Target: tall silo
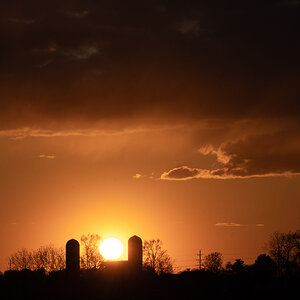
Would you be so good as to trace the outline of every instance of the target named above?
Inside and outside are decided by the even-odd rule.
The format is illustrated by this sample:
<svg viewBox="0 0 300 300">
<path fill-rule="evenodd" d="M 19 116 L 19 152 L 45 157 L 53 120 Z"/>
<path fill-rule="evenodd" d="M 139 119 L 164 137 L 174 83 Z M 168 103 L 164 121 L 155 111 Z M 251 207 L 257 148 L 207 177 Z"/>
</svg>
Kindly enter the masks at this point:
<svg viewBox="0 0 300 300">
<path fill-rule="evenodd" d="M 141 238 L 135 235 L 136 236 L 132 236 L 128 241 L 128 262 L 132 271 L 138 271 L 138 272 L 142 270 L 143 251 L 142 240 Z"/>
<path fill-rule="evenodd" d="M 74 273 L 79 272 L 80 268 L 80 246 L 78 241 L 74 239 L 70 239 L 66 244 L 66 270 L 69 272 Z"/>
</svg>

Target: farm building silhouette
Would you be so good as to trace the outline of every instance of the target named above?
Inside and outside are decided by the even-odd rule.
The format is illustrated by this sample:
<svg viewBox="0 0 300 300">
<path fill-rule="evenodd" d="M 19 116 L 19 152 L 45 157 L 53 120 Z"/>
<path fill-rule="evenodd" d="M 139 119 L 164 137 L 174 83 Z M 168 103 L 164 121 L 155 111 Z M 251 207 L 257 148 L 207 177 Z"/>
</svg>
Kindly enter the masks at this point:
<svg viewBox="0 0 300 300">
<path fill-rule="evenodd" d="M 128 272 L 126 271 L 135 272 L 141 272 L 142 270 L 143 250 L 142 241 L 143 240 L 139 237 L 135 235 L 128 239 L 128 260 L 120 261 L 109 261 L 102 263 L 107 271 L 116 272 Z M 70 239 L 66 244 L 66 271 L 69 273 L 78 273 L 80 270 L 80 245 L 78 241 L 74 239 Z"/>
</svg>

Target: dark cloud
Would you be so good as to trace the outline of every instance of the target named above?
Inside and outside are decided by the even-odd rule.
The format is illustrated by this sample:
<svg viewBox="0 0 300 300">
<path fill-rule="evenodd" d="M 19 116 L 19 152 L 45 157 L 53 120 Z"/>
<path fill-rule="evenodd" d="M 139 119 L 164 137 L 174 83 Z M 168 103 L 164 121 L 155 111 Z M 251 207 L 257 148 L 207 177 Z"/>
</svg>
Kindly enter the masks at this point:
<svg viewBox="0 0 300 300">
<path fill-rule="evenodd" d="M 196 177 L 199 176 L 199 170 L 197 169 L 190 168 L 186 166 L 182 166 L 173 169 L 166 173 L 164 173 L 161 177 L 161 179 L 168 179 L 181 180 L 185 180 L 194 178 L 198 178 Z"/>
<path fill-rule="evenodd" d="M 218 148 L 214 148 L 211 144 L 199 149 L 199 152 L 204 155 L 215 155 L 217 159 L 215 166 L 211 169 L 192 168 L 185 166 L 178 167 L 162 174 L 160 179 L 173 180 L 186 180 L 196 178 L 219 179 L 249 178 L 256 177 L 289 176 L 296 175 L 300 175 L 300 140 L 299 135 L 294 132 L 288 132 L 285 131 L 272 134 L 249 136 L 239 140 L 225 143 Z"/>
<path fill-rule="evenodd" d="M 192 122 L 205 118 L 228 118 L 233 120 L 266 116 L 298 119 L 299 113 L 299 55 L 300 45 L 298 36 L 300 12 L 297 5 L 278 5 L 283 1 L 231 1 L 230 5 L 222 1 L 181 1 L 177 0 L 129 1 L 114 0 L 108 1 L 79 0 L 75 1 L 59 0 L 39 1 L 35 0 L 21 1 L 1 1 L 0 18 L 0 33 L 2 44 L 0 56 L 1 69 L 0 74 L 0 129 L 14 129 L 26 127 L 45 128 L 53 127 L 61 129 L 67 126 L 85 126 L 101 121 L 105 122 L 147 117 L 180 121 L 185 120 Z"/>
</svg>

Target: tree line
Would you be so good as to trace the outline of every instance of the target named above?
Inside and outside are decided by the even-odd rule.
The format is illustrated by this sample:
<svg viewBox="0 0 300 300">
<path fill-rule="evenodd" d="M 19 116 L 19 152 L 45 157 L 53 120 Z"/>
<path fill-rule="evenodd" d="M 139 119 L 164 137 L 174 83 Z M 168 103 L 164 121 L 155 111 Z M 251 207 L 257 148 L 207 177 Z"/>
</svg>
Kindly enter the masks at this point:
<svg viewBox="0 0 300 300">
<path fill-rule="evenodd" d="M 65 268 L 65 252 L 64 248 L 57 248 L 52 245 L 42 246 L 35 250 L 29 250 L 25 248 L 20 249 L 15 252 L 8 257 L 8 270 L 14 270 L 19 271 L 25 269 L 31 270 L 35 270 L 44 269 L 47 273 L 53 271 L 57 271 L 61 270 Z"/>
<path fill-rule="evenodd" d="M 294 273 L 300 270 L 300 230 L 293 232 L 284 233 L 277 231 L 271 234 L 268 242 L 265 247 L 267 253 L 260 254 L 255 261 L 253 267 L 259 270 L 277 273 L 278 276 Z M 204 257 L 203 269 L 213 273 L 217 273 L 223 270 L 229 271 L 235 273 L 239 273 L 248 269 L 248 267 L 242 259 L 236 259 L 233 263 L 229 262 L 226 263 L 225 268 L 223 268 L 223 258 L 221 252 L 214 252 Z"/>
<path fill-rule="evenodd" d="M 43 246 L 35 250 L 29 250 L 25 248 L 19 249 L 8 257 L 8 270 L 19 271 L 26 269 L 29 270 L 38 270 L 43 269 L 47 273 L 54 271 L 59 271 L 65 269 L 66 258 L 65 255 L 65 249 L 62 247 L 58 248 L 51 245 Z M 158 274 L 167 273 L 173 273 L 173 261 L 164 248 L 163 250 L 163 243 L 160 239 L 144 240 L 143 247 L 143 255 L 144 259 L 143 266 L 145 270 Z M 81 269 L 85 270 L 96 269 L 101 270 L 104 266 L 104 259 L 99 251 L 99 246 L 102 238 L 97 234 L 88 234 L 86 235 L 82 235 L 80 239 L 81 249 L 80 254 L 81 252 L 80 261 Z"/>
<path fill-rule="evenodd" d="M 65 269 L 66 260 L 65 251 L 64 247 L 57 248 L 52 245 L 43 246 L 35 250 L 29 250 L 25 248 L 20 249 L 15 252 L 8 257 L 8 269 L 18 271 L 25 269 L 30 270 L 37 270 L 44 269 L 46 273 L 57 271 Z M 81 267 L 84 269 L 100 268 L 103 261 L 104 261 L 98 249 L 100 242 L 100 236 L 96 234 L 89 234 L 87 235 L 82 235 L 80 240 L 81 244 L 81 255 L 80 259 Z"/>
<path fill-rule="evenodd" d="M 258 269 L 270 272 L 275 272 L 279 275 L 283 275 L 298 271 L 300 268 L 300 230 L 293 232 L 284 233 L 277 231 L 271 234 L 268 242 L 265 248 L 267 252 L 258 256 L 253 266 Z M 39 248 L 35 250 L 21 249 L 9 256 L 8 261 L 8 269 L 17 271 L 25 269 L 34 270 L 44 269 L 47 273 L 65 269 L 65 251 L 63 247 L 57 248 L 52 245 L 48 245 Z M 154 239 L 150 240 L 145 240 L 143 244 L 143 264 L 144 270 L 158 274 L 173 273 L 174 269 L 174 261 L 163 246 L 163 242 L 159 239 Z M 90 234 L 86 235 L 82 235 L 80 240 L 81 246 L 81 255 L 80 260 L 81 268 L 86 270 L 93 269 L 101 270 L 104 266 L 104 260 L 99 251 L 99 247 L 101 238 L 98 234 Z M 203 264 L 201 269 L 213 273 L 217 273 L 224 270 L 234 273 L 238 273 L 247 270 L 248 267 L 242 259 L 236 259 L 233 263 L 227 262 L 223 268 L 223 258 L 221 252 L 213 252 L 204 257 Z"/>
</svg>

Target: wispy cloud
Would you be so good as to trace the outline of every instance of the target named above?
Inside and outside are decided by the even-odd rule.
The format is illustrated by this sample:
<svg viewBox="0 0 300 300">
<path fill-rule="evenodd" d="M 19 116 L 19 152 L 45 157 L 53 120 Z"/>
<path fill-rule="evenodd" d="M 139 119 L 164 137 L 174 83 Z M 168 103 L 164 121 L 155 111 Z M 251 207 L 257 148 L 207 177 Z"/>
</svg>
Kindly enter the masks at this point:
<svg viewBox="0 0 300 300">
<path fill-rule="evenodd" d="M 264 227 L 265 225 L 261 223 L 257 224 L 256 223 L 256 227 Z"/>
<path fill-rule="evenodd" d="M 220 223 L 216 223 L 215 226 L 224 227 L 241 227 L 246 226 L 248 225 L 242 224 L 241 224 L 233 222 L 218 222 Z"/>
<path fill-rule="evenodd" d="M 86 60 L 93 56 L 94 55 L 99 54 L 99 50 L 97 45 L 84 45 L 75 49 L 71 49 L 64 51 L 64 55 L 72 58 L 78 60 Z"/>
<path fill-rule="evenodd" d="M 0 130 L 0 136 L 9 138 L 13 140 L 22 140 L 26 138 L 33 137 L 43 137 L 48 138 L 57 137 L 80 136 L 85 136 L 89 137 L 98 136 L 108 136 L 139 133 L 148 132 L 164 131 L 173 130 L 181 127 L 169 125 L 171 126 L 150 126 L 126 127 L 122 127 L 118 129 L 100 129 L 102 128 L 101 124 L 96 124 L 92 127 L 83 129 L 79 127 L 70 129 L 37 129 L 29 127 L 14 129 L 4 130 Z"/>
<path fill-rule="evenodd" d="M 142 178 L 142 175 L 137 173 L 137 175 L 136 173 L 133 177 L 134 179 L 138 179 Z"/>
<path fill-rule="evenodd" d="M 204 155 L 216 155 L 217 159 L 217 161 L 225 164 L 229 162 L 230 160 L 230 156 L 226 154 L 222 148 L 221 147 L 217 148 L 210 144 L 203 146 L 199 148 L 198 152 Z"/>
<path fill-rule="evenodd" d="M 39 158 L 51 159 L 55 159 L 57 157 L 55 155 L 51 155 L 41 154 L 40 153 Z"/>
<path fill-rule="evenodd" d="M 8 20 L 10 23 L 21 24 L 26 25 L 35 23 L 35 20 L 33 19 L 27 19 L 17 18 L 11 17 L 13 18 L 9 18 Z"/>
<path fill-rule="evenodd" d="M 278 177 L 289 177 L 293 176 L 300 175 L 300 172 L 295 173 L 290 171 L 287 171 L 279 173 L 251 174 L 253 175 L 243 175 L 243 168 L 236 168 L 232 171 L 242 174 L 233 174 L 230 169 L 226 168 L 221 168 L 213 170 L 195 168 L 191 168 L 187 166 L 182 166 L 170 170 L 165 172 L 161 175 L 160 179 L 165 180 L 171 180 L 184 181 L 192 179 L 238 179 L 255 178 Z"/>
<path fill-rule="evenodd" d="M 133 176 L 134 179 L 155 179 L 155 180 L 160 178 L 155 178 L 154 173 L 153 171 L 151 174 L 143 174 L 143 175 L 138 173 Z"/>
<path fill-rule="evenodd" d="M 254 227 L 252 226 L 259 227 L 264 227 L 265 225 L 261 223 L 257 224 L 242 224 L 234 222 L 219 222 L 215 224 L 215 226 L 220 227 L 247 227 L 249 226 Z"/>
</svg>

